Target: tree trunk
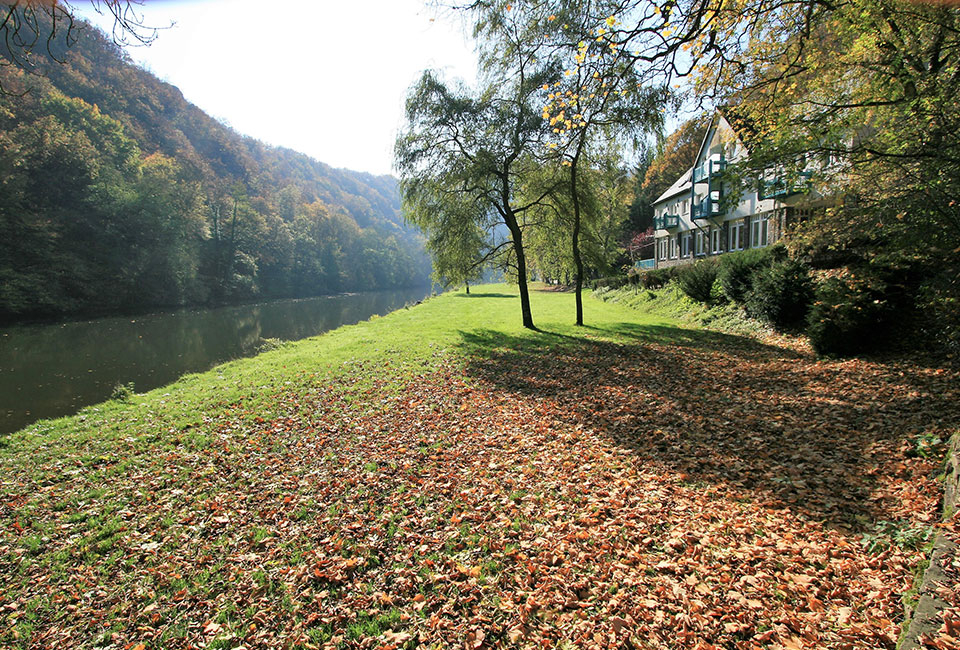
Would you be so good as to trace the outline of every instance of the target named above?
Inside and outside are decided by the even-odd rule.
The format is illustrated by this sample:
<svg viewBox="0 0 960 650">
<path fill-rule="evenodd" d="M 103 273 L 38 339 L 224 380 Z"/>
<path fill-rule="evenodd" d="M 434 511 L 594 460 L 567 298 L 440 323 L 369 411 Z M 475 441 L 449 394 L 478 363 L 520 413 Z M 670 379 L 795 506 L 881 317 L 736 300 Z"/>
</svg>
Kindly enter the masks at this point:
<svg viewBox="0 0 960 650">
<path fill-rule="evenodd" d="M 466 294 L 469 295 L 470 293 L 470 288 L 469 283 L 467 280 L 465 283 Z"/>
<path fill-rule="evenodd" d="M 575 289 L 576 315 L 576 326 L 583 326 L 582 286 L 583 282 L 583 264 L 579 246 L 579 236 L 581 224 L 580 206 L 577 188 L 577 160 L 575 156 L 570 167 L 571 171 L 571 196 L 573 205 L 574 219 L 572 238 L 572 250 L 576 268 Z"/>
<path fill-rule="evenodd" d="M 517 264 L 518 284 L 521 301 L 522 323 L 523 327 L 533 330 L 537 330 L 533 322 L 527 283 L 527 274 L 525 258 L 522 242 L 522 234 L 514 214 L 507 205 L 505 212 L 505 222 L 511 233 Z"/>
</svg>

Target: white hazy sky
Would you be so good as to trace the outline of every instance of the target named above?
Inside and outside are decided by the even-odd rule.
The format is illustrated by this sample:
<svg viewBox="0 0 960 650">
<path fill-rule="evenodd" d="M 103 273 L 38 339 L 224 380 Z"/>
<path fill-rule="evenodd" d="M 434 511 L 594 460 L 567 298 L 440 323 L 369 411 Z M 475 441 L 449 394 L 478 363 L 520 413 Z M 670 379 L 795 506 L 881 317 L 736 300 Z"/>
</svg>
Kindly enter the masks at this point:
<svg viewBox="0 0 960 650">
<path fill-rule="evenodd" d="M 391 173 L 393 142 L 402 124 L 406 91 L 425 68 L 436 68 L 472 83 L 475 78 L 476 56 L 458 20 L 438 14 L 419 0 L 164 0 L 148 0 L 142 10 L 145 23 L 152 26 L 176 25 L 161 31 L 151 46 L 126 48 L 131 57 L 160 78 L 178 87 L 188 100 L 245 135 L 302 152 L 333 166 L 380 174 Z M 86 3 L 75 2 L 80 14 L 106 28 L 112 24 L 96 14 Z"/>
</svg>

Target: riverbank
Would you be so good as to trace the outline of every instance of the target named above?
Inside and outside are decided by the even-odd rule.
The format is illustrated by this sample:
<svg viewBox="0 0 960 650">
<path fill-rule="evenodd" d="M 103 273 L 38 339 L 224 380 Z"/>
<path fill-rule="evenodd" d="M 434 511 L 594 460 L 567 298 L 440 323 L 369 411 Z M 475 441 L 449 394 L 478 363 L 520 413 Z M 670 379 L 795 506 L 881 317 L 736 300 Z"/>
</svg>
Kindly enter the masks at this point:
<svg viewBox="0 0 960 650">
<path fill-rule="evenodd" d="M 0 435 L 15 431 L 37 420 L 74 414 L 79 408 L 109 399 L 117 386 L 134 385 L 134 391 L 142 392 L 171 383 L 186 373 L 205 371 L 216 364 L 253 355 L 274 340 L 297 340 L 367 319 L 374 314 L 382 315 L 429 296 L 429 288 L 347 294 L 314 298 L 274 301 L 211 309 L 189 309 L 142 315 L 136 318 L 118 317 L 53 325 L 0 329 Z"/>
<path fill-rule="evenodd" d="M 678 327 L 674 321 L 601 301 L 586 301 L 587 328 L 572 327 L 573 294 L 533 292 L 534 319 L 544 332 L 523 331 L 514 289 L 501 285 L 433 298 L 420 305 L 187 377 L 163 389 L 86 409 L 75 417 L 41 423 L 0 441 L 0 646 L 143 647 L 459 647 L 590 646 L 796 648 L 893 647 L 907 595 L 938 517 L 940 444 L 957 426 L 957 377 L 944 370 L 902 362 L 828 361 L 744 337 Z"/>
</svg>

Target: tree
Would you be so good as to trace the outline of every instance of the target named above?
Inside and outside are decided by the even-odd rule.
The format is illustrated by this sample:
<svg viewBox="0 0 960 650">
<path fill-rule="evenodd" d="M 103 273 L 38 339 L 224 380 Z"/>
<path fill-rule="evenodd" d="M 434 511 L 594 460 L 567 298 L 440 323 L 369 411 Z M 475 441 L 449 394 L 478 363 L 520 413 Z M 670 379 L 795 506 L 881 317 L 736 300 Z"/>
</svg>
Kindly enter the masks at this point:
<svg viewBox="0 0 960 650">
<path fill-rule="evenodd" d="M 405 217 L 426 232 L 433 241 L 452 246 L 457 254 L 435 260 L 442 265 L 456 259 L 456 264 L 436 268 L 439 273 L 456 273 L 462 259 L 489 260 L 510 249 L 520 293 L 523 327 L 534 329 L 527 284 L 527 264 L 523 241 L 525 213 L 539 203 L 541 196 L 519 204 L 519 183 L 538 166 L 531 153 L 543 147 L 540 111 L 534 104 L 536 93 L 547 79 L 542 70 L 531 71 L 532 63 L 525 53 L 517 57 L 517 74 L 514 78 L 491 80 L 482 92 L 475 95 L 462 88 L 450 88 L 432 72 L 426 71 L 409 94 L 406 111 L 407 125 L 398 138 L 395 149 L 396 166 L 400 173 Z"/>
<path fill-rule="evenodd" d="M 611 274 L 623 256 L 624 250 L 621 246 L 621 241 L 625 232 L 629 225 L 629 212 L 634 196 L 633 182 L 629 170 L 625 165 L 615 140 L 610 139 L 605 148 L 592 164 L 587 180 L 595 200 L 595 214 L 588 224 L 588 232 L 593 251 L 593 266 L 603 275 Z"/>
<path fill-rule="evenodd" d="M 469 282 L 478 280 L 483 274 L 485 258 L 484 253 L 486 246 L 486 234 L 474 217 L 473 206 L 447 205 L 444 213 L 436 215 L 439 219 L 447 222 L 431 230 L 427 243 L 427 248 L 430 252 L 434 261 L 434 281 L 443 286 L 456 286 L 464 284 L 469 295 Z M 458 207 L 468 207 L 472 214 L 462 215 L 454 214 Z"/>
<path fill-rule="evenodd" d="M 653 161 L 656 151 L 649 143 L 643 142 L 636 155 L 636 162 L 631 175 L 634 197 L 630 206 L 629 215 L 629 232 L 634 232 L 644 230 L 652 225 L 654 216 L 653 203 L 657 196 L 642 186 L 647 172 Z"/>
<path fill-rule="evenodd" d="M 38 60 L 50 59 L 63 64 L 65 52 L 77 42 L 79 24 L 74 15 L 74 8 L 64 0 L 16 0 L 0 5 L 0 67 L 13 66 L 29 72 L 36 72 Z M 112 36 L 117 46 L 131 43 L 148 44 L 156 38 L 158 29 L 146 25 L 139 10 L 144 0 L 90 0 L 91 5 L 98 13 L 111 15 L 114 21 Z M 0 92 L 10 92 L 1 83 Z"/>
<path fill-rule="evenodd" d="M 659 4 L 636 0 L 599 0 L 587 3 L 553 0 L 539 6 L 556 14 L 574 10 L 584 25 L 594 24 L 593 38 L 583 40 L 585 61 L 606 51 L 621 52 L 641 88 L 686 79 L 700 106 L 714 101 L 736 111 L 756 136 L 751 145 L 751 173 L 775 167 L 795 176 L 813 157 L 822 187 L 857 198 L 836 211 L 824 226 L 849 222 L 849 237 L 858 240 L 871 223 L 881 239 L 918 247 L 933 232 L 942 251 L 951 248 L 960 218 L 952 197 L 957 196 L 960 158 L 960 110 L 955 100 L 960 82 L 960 8 L 949 3 L 920 3 L 903 0 L 854 0 L 842 3 L 802 0 L 788 2 L 699 0 Z M 577 92 L 577 83 L 568 77 L 560 90 Z"/>
<path fill-rule="evenodd" d="M 744 174 L 755 176 L 773 167 L 786 176 L 813 171 L 815 188 L 842 201 L 807 224 L 800 243 L 813 248 L 855 249 L 866 255 L 890 247 L 916 255 L 943 254 L 960 246 L 960 211 L 955 200 L 960 194 L 960 107 L 955 99 L 960 91 L 960 10 L 957 6 L 883 0 L 856 0 L 831 6 L 803 30 L 786 27 L 770 31 L 767 40 L 794 54 L 789 59 L 773 58 L 759 46 L 750 52 L 753 74 L 741 79 L 706 72 L 701 82 L 722 89 L 739 118 L 756 133 Z"/>
<path fill-rule="evenodd" d="M 652 226 L 645 230 L 633 233 L 627 245 L 627 249 L 630 255 L 631 262 L 648 258 L 647 253 L 650 253 L 649 257 L 653 257 L 653 249 L 655 242 L 654 229 Z"/>
<path fill-rule="evenodd" d="M 509 55 L 514 52 L 524 52 L 526 57 L 539 62 L 544 71 L 553 67 L 558 73 L 541 87 L 542 118 L 549 123 L 548 146 L 555 163 L 567 168 L 567 192 L 570 202 L 570 245 L 575 268 L 576 324 L 583 325 L 582 291 L 584 274 L 584 263 L 581 245 L 584 225 L 583 196 L 583 175 L 591 149 L 612 138 L 627 138 L 636 132 L 655 131 L 662 125 L 664 106 L 669 104 L 672 95 L 664 84 L 643 84 L 631 57 L 625 54 L 616 43 L 606 41 L 606 29 L 597 28 L 592 16 L 578 3 L 521 3 L 476 3 L 471 6 L 476 16 L 476 32 L 482 38 L 486 55 L 483 60 L 486 67 L 505 77 L 516 58 Z M 605 24 L 612 25 L 617 21 L 611 16 Z M 597 52 L 594 42 L 601 43 Z"/>
<path fill-rule="evenodd" d="M 644 175 L 641 188 L 651 198 L 651 204 L 681 176 L 693 166 L 696 156 L 708 129 L 711 116 L 706 115 L 693 118 L 684 122 L 659 145 L 657 154 L 652 160 Z"/>
</svg>

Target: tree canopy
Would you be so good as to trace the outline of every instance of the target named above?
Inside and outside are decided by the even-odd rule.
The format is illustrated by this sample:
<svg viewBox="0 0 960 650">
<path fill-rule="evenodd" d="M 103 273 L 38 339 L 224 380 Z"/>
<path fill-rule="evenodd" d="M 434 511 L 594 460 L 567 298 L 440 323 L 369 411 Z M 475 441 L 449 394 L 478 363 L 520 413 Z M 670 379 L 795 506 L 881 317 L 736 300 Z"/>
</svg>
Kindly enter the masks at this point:
<svg viewBox="0 0 960 650">
<path fill-rule="evenodd" d="M 85 23 L 75 21 L 69 47 L 51 44 L 57 59 L 35 50 L 31 55 L 32 75 L 6 56 L 0 57 L 0 84 L 6 91 L 0 97 L 0 224 L 9 235 L 0 242 L 0 321 L 140 310 L 157 307 L 319 294 L 426 284 L 431 270 L 420 235 L 401 223 L 396 179 L 335 169 L 297 153 L 244 138 L 185 101 L 179 91 L 126 60 L 116 43 Z M 17 6 L 21 19 L 30 8 L 41 20 L 47 10 L 39 4 Z"/>
<path fill-rule="evenodd" d="M 520 289 L 523 327 L 534 328 L 527 287 L 527 264 L 524 243 L 525 215 L 540 199 L 527 200 L 520 191 L 520 184 L 539 164 L 532 152 L 543 146 L 540 112 L 534 104 L 536 90 L 544 83 L 543 71 L 527 76 L 522 63 L 516 78 L 487 86 L 482 92 L 473 93 L 463 88 L 450 88 L 431 72 L 426 72 L 412 89 L 407 102 L 407 126 L 396 143 L 396 164 L 400 172 L 407 218 L 427 232 L 431 242 L 448 245 L 454 253 L 435 257 L 441 274 L 462 272 L 464 260 L 478 267 L 485 261 L 509 251 Z"/>
</svg>

